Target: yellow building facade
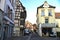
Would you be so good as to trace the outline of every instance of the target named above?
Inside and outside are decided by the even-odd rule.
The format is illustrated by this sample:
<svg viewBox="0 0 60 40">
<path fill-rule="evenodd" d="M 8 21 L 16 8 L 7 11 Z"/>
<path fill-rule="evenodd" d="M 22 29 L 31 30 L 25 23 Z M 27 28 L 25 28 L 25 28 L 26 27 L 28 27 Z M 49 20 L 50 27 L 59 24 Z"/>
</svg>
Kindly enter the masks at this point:
<svg viewBox="0 0 60 40">
<path fill-rule="evenodd" d="M 45 23 L 45 18 L 48 18 L 49 19 L 49 23 L 55 23 L 55 13 L 54 8 L 39 8 L 38 10 L 38 14 L 37 15 L 39 19 L 38 18 L 40 24 L 41 23 Z M 49 11 L 47 10 L 51 10 L 52 14 L 50 17 L 48 13 Z M 43 13 L 40 11 L 44 10 L 44 15 L 43 17 L 41 13 Z M 54 20 L 51 20 L 52 19 Z"/>
<path fill-rule="evenodd" d="M 55 19 L 58 25 L 58 28 L 60 28 L 60 19 Z"/>
<path fill-rule="evenodd" d="M 48 4 L 46 0 L 44 3 L 45 4 L 43 4 L 37 8 L 37 24 L 39 28 L 39 35 L 44 36 L 42 35 L 46 35 L 50 36 L 52 34 L 56 35 L 56 26 L 58 25 L 60 27 L 59 23 L 60 25 L 59 21 L 60 23 L 60 19 L 56 19 L 55 16 L 55 7 Z"/>
</svg>

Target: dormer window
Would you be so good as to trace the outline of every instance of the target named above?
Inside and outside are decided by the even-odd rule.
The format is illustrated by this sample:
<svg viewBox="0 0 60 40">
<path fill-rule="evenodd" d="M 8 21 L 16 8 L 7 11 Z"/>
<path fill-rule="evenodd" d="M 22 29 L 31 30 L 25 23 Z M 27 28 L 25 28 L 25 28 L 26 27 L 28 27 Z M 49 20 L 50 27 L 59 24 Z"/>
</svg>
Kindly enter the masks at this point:
<svg viewBox="0 0 60 40">
<path fill-rule="evenodd" d="M 52 10 L 48 10 L 48 16 L 52 16 Z"/>
<path fill-rule="evenodd" d="M 44 10 L 41 10 L 41 16 L 45 16 L 45 14 Z"/>
</svg>

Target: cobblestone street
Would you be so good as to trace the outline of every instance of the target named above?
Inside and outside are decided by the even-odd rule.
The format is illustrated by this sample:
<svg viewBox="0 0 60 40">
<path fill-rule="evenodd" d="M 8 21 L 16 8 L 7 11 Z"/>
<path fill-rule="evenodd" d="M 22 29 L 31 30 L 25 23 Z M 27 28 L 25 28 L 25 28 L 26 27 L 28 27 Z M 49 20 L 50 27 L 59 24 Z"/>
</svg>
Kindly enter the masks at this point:
<svg viewBox="0 0 60 40">
<path fill-rule="evenodd" d="M 60 40 L 60 38 L 56 37 L 40 37 L 39 35 L 35 34 L 31 34 L 30 36 L 26 36 L 18 37 L 13 37 L 9 39 L 6 40 Z"/>
</svg>

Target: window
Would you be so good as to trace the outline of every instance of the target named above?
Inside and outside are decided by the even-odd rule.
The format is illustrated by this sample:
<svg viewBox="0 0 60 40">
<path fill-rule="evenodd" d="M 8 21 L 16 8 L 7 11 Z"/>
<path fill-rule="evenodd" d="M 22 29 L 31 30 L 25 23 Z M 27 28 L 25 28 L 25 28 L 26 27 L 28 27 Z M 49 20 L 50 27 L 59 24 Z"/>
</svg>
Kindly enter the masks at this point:
<svg viewBox="0 0 60 40">
<path fill-rule="evenodd" d="M 14 23 L 18 23 L 18 20 L 14 20 Z"/>
<path fill-rule="evenodd" d="M 48 10 L 48 15 L 51 16 L 52 16 L 52 11 L 50 10 Z"/>
<path fill-rule="evenodd" d="M 16 17 L 20 17 L 20 13 L 16 13 L 15 15 Z"/>
<path fill-rule="evenodd" d="M 20 18 L 24 18 L 24 12 L 21 12 L 20 14 Z"/>
<path fill-rule="evenodd" d="M 20 12 L 20 10 L 18 9 L 15 10 L 18 12 Z"/>
<path fill-rule="evenodd" d="M 41 10 L 41 16 L 44 16 L 45 15 L 44 10 Z"/>
<path fill-rule="evenodd" d="M 18 24 L 15 24 L 15 26 L 18 26 Z"/>
<path fill-rule="evenodd" d="M 24 20 L 20 20 L 20 25 L 24 25 L 25 20 L 24 22 Z"/>
<path fill-rule="evenodd" d="M 20 19 L 20 17 L 17 18 Z"/>
<path fill-rule="evenodd" d="M 16 13 L 15 16 L 18 16 L 18 13 Z"/>
<path fill-rule="evenodd" d="M 48 23 L 48 19 L 46 17 L 45 22 L 46 23 Z"/>
</svg>

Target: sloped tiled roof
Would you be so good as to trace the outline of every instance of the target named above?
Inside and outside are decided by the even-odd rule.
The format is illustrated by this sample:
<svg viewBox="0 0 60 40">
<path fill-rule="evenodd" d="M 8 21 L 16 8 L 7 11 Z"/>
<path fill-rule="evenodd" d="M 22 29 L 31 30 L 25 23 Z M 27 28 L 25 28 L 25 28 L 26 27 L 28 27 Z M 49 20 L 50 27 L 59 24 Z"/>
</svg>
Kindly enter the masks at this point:
<svg viewBox="0 0 60 40">
<path fill-rule="evenodd" d="M 56 12 L 55 14 L 55 18 L 58 19 L 60 19 L 60 12 Z"/>
<path fill-rule="evenodd" d="M 56 8 L 53 6 L 49 5 L 48 9 L 49 8 Z M 43 5 L 45 4 L 42 4 L 42 5 L 37 8 L 44 8 Z"/>
<path fill-rule="evenodd" d="M 47 8 L 55 8 L 55 6 L 50 5 L 46 2 L 48 1 L 43 2 L 46 3 L 50 6 Z M 42 5 L 37 8 L 44 8 L 44 4 L 42 4 Z"/>
</svg>

